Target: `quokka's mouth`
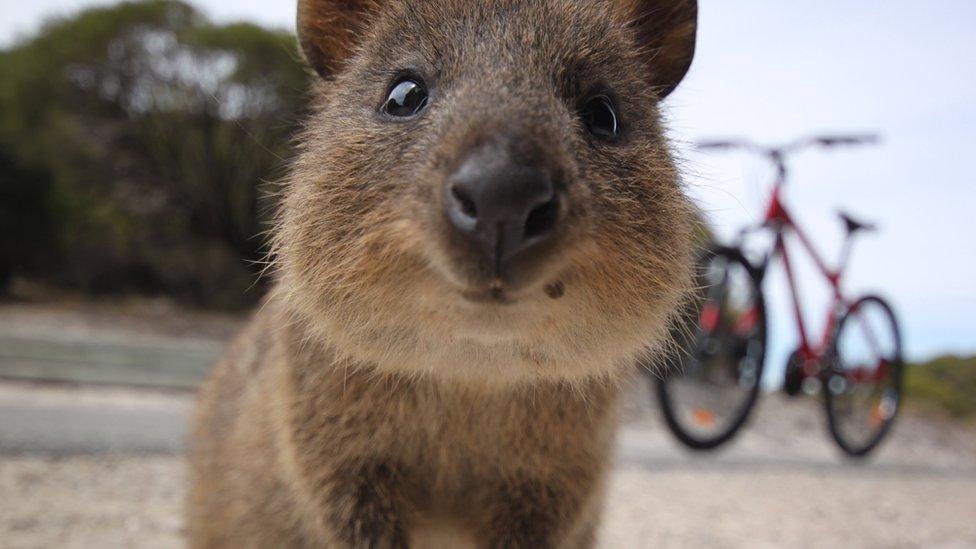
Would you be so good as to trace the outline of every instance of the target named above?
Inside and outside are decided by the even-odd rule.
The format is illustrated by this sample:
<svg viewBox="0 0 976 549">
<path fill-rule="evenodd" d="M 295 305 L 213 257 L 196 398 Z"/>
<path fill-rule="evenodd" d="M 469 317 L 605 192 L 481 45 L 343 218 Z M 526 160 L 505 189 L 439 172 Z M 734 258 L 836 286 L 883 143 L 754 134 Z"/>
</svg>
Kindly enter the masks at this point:
<svg viewBox="0 0 976 549">
<path fill-rule="evenodd" d="M 517 301 L 510 290 L 506 288 L 505 284 L 500 281 L 494 281 L 486 288 L 464 290 L 460 293 L 465 300 L 475 303 L 492 305 L 509 305 L 513 304 Z"/>
<path fill-rule="evenodd" d="M 511 305 L 519 302 L 519 296 L 525 292 L 517 293 L 500 281 L 495 281 L 486 288 L 462 290 L 461 295 L 467 301 L 480 304 Z M 541 291 L 551 300 L 559 300 L 565 295 L 566 291 L 565 284 L 561 281 L 555 281 L 544 286 Z"/>
</svg>

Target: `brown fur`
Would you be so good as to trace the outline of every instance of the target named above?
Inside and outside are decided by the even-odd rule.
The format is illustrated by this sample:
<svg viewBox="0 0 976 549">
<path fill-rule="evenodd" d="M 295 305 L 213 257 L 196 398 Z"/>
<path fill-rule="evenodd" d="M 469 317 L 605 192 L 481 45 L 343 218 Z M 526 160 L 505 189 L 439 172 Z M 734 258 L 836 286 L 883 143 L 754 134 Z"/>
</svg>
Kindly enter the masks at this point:
<svg viewBox="0 0 976 549">
<path fill-rule="evenodd" d="M 203 387 L 192 448 L 188 518 L 192 547 L 365 547 L 456 546 L 460 539 L 485 547 L 589 547 L 592 543 L 601 505 L 601 488 L 611 452 L 617 397 L 637 354 L 665 338 L 669 317 L 689 280 L 691 216 L 659 120 L 657 102 L 684 76 L 694 48 L 694 1 L 436 0 L 430 2 L 305 0 L 300 5 L 300 37 L 308 59 L 324 78 L 317 89 L 318 106 L 305 131 L 302 153 L 287 184 L 275 241 L 276 289 Z M 556 244 L 527 261 L 517 280 L 507 281 L 507 303 L 473 301 L 463 297 L 486 282 L 464 246 L 451 238 L 441 207 L 443 182 L 469 150 L 484 142 L 501 143 L 519 157 L 544 158 L 559 174 L 566 203 Z M 391 83 L 403 68 L 421 76 L 431 89 L 430 107 L 414 121 L 390 122 L 376 114 Z M 594 89 L 614 96 L 625 131 L 614 143 L 589 140 L 575 111 Z"/>
</svg>

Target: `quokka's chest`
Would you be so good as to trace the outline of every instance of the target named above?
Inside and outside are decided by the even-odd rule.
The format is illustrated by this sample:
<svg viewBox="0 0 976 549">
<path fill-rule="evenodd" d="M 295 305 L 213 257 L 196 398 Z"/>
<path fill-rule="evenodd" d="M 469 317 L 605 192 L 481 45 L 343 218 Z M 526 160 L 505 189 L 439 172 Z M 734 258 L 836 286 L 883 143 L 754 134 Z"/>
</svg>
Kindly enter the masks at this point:
<svg viewBox="0 0 976 549">
<path fill-rule="evenodd" d="M 420 479 L 423 485 L 443 488 L 444 492 L 469 490 L 471 485 L 489 481 L 492 476 L 535 467 L 542 463 L 558 468 L 594 468 L 611 450 L 616 424 L 617 389 L 612 387 L 565 387 L 558 385 L 543 385 L 505 390 L 443 386 L 430 382 L 378 379 L 350 373 L 345 381 L 331 385 L 332 394 L 298 400 L 304 403 L 295 430 L 306 431 L 298 439 L 336 459 L 374 456 L 378 459 L 389 460 Z"/>
</svg>

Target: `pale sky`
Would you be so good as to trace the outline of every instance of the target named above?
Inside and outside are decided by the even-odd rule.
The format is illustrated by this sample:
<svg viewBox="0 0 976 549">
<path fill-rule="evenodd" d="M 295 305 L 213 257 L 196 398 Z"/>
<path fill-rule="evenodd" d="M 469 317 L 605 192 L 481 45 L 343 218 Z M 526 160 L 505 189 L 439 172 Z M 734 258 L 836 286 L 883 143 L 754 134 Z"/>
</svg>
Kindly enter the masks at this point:
<svg viewBox="0 0 976 549">
<path fill-rule="evenodd" d="M 673 134 L 681 147 L 689 187 L 722 236 L 730 238 L 741 224 L 757 221 L 763 212 L 767 174 L 762 163 L 740 155 L 698 154 L 684 144 L 703 137 L 742 135 L 773 143 L 821 131 L 878 132 L 884 137 L 880 147 L 828 153 L 808 152 L 793 161 L 794 178 L 784 197 L 812 238 L 831 260 L 836 256 L 842 233 L 834 212 L 840 207 L 880 225 L 881 232 L 861 238 L 855 250 L 846 287 L 853 293 L 875 290 L 890 298 L 900 314 L 909 358 L 918 359 L 945 352 L 976 353 L 976 176 L 976 2 L 965 0 L 922 2 L 915 0 L 789 0 L 702 0 L 698 54 L 689 77 L 666 103 Z M 37 29 L 44 17 L 111 2 L 96 0 L 1 0 L 4 6 L 0 29 L 0 47 L 8 46 L 18 37 Z M 196 4 L 217 21 L 244 19 L 293 30 L 295 0 L 198 0 Z M 768 368 L 777 373 L 796 340 L 779 269 L 768 285 L 773 347 Z M 818 330 L 827 294 L 808 263 L 799 262 L 807 315 Z"/>
</svg>

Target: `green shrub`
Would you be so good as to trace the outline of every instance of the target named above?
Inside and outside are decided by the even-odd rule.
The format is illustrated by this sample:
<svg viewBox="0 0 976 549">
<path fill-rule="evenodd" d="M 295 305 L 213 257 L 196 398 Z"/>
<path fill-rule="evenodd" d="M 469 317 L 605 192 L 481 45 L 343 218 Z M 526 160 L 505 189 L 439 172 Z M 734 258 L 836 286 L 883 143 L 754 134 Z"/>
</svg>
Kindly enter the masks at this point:
<svg viewBox="0 0 976 549">
<path fill-rule="evenodd" d="M 906 399 L 909 405 L 915 404 L 927 408 L 940 410 L 958 418 L 976 418 L 976 357 L 943 356 L 922 364 L 909 365 L 906 373 L 905 388 Z"/>
<path fill-rule="evenodd" d="M 202 306 L 239 307 L 252 303 L 260 292 L 244 293 L 258 278 L 271 202 L 262 186 L 278 178 L 292 152 L 292 140 L 307 104 L 308 75 L 301 63 L 294 35 L 246 24 L 214 25 L 188 4 L 173 0 L 148 0 L 86 10 L 70 18 L 50 22 L 35 36 L 0 53 L 0 143 L 5 144 L 0 211 L 17 236 L 4 241 L 9 271 L 88 292 L 165 294 Z"/>
<path fill-rule="evenodd" d="M 9 148 L 0 144 L 0 295 L 4 292 L 11 276 L 27 271 L 53 268 L 52 259 L 58 255 L 59 218 L 56 213 L 50 174 L 42 170 L 30 169 L 20 164 Z"/>
</svg>

